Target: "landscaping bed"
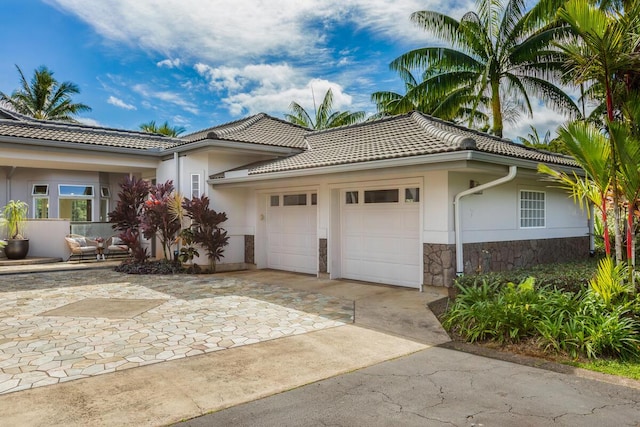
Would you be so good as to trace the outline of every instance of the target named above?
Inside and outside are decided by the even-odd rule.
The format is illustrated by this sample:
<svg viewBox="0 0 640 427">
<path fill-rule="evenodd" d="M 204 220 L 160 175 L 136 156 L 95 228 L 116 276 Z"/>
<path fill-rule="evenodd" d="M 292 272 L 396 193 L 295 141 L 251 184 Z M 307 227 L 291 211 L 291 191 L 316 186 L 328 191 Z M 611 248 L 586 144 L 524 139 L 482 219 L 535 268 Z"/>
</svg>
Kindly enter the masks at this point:
<svg viewBox="0 0 640 427">
<path fill-rule="evenodd" d="M 528 356 L 640 380 L 640 297 L 637 288 L 628 282 L 629 272 L 624 266 L 594 261 L 583 263 L 545 266 L 527 270 L 464 276 L 457 281 L 453 299 L 445 298 L 428 305 L 440 320 L 454 341 L 517 355 Z"/>
</svg>

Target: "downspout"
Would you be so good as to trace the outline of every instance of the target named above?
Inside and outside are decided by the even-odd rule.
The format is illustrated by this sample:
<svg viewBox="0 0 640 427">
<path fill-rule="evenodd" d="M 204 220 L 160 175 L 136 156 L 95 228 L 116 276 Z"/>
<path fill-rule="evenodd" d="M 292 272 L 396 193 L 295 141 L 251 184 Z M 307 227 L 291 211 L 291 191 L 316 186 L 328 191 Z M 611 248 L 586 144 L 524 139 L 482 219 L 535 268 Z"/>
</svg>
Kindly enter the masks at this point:
<svg viewBox="0 0 640 427">
<path fill-rule="evenodd" d="M 11 199 L 12 201 L 12 178 L 17 168 L 16 166 L 12 166 L 6 176 L 6 197 L 5 204 L 7 204 Z"/>
<path fill-rule="evenodd" d="M 456 272 L 457 276 L 462 276 L 464 273 L 464 263 L 462 237 L 461 222 L 461 209 L 460 202 L 463 197 L 512 181 L 516 177 L 517 171 L 517 166 L 509 166 L 509 173 L 505 176 L 496 180 L 462 191 L 455 196 L 454 203 L 454 216 L 455 238 L 456 260 Z"/>
<path fill-rule="evenodd" d="M 178 152 L 174 152 L 175 172 L 175 176 L 174 187 L 179 193 L 181 192 L 180 187 L 180 171 L 179 158 L 179 154 Z"/>
</svg>

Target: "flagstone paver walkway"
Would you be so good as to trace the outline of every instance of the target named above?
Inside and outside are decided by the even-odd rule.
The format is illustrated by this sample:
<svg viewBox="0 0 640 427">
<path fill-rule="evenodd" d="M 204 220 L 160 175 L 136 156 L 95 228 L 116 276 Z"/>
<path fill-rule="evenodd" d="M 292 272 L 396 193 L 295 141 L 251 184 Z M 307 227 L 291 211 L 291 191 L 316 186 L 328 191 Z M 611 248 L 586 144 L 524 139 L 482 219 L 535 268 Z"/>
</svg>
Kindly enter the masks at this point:
<svg viewBox="0 0 640 427">
<path fill-rule="evenodd" d="M 342 325 L 353 322 L 353 304 L 349 301 L 268 284 L 229 277 L 203 276 L 148 276 L 126 275 L 104 270 L 9 275 L 0 277 L 0 394 L 22 390 L 225 349 Z M 124 310 L 119 314 L 117 303 L 126 301 L 144 312 L 133 315 Z M 91 318 L 86 310 L 93 306 L 96 314 Z M 112 300 L 116 306 L 107 307 Z"/>
</svg>

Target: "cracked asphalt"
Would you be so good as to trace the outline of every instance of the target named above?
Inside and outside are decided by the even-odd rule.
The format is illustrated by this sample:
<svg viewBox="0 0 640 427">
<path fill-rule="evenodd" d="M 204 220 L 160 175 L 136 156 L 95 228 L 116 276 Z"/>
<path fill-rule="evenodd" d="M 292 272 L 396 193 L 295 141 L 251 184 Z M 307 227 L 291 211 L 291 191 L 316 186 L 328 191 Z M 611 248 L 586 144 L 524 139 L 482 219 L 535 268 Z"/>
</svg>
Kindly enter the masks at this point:
<svg viewBox="0 0 640 427">
<path fill-rule="evenodd" d="M 439 347 L 433 347 L 410 355 L 318 382 L 283 393 L 227 409 L 182 423 L 179 427 L 223 426 L 361 426 L 591 426 L 640 426 L 640 389 L 621 386 L 475 355 Z"/>
</svg>

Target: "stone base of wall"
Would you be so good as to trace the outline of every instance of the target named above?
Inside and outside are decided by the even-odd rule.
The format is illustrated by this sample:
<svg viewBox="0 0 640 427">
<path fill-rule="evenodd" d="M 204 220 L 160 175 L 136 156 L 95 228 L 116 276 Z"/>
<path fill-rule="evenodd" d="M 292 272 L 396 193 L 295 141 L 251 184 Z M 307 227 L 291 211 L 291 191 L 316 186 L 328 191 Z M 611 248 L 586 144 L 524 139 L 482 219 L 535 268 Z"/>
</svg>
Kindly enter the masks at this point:
<svg viewBox="0 0 640 427">
<path fill-rule="evenodd" d="M 502 271 L 548 263 L 573 261 L 583 259 L 589 256 L 589 237 L 582 237 L 493 242 L 463 244 L 464 260 L 464 273 L 468 274 L 492 271 Z M 456 274 L 455 245 L 435 244 L 424 243 L 424 284 L 435 286 L 452 286 Z"/>
<path fill-rule="evenodd" d="M 254 235 L 244 235 L 244 262 L 247 264 L 255 264 L 255 250 Z"/>
<path fill-rule="evenodd" d="M 328 268 L 327 267 L 327 238 L 319 238 L 319 251 L 318 270 L 320 274 L 327 273 Z"/>
</svg>

